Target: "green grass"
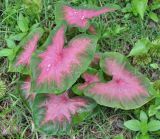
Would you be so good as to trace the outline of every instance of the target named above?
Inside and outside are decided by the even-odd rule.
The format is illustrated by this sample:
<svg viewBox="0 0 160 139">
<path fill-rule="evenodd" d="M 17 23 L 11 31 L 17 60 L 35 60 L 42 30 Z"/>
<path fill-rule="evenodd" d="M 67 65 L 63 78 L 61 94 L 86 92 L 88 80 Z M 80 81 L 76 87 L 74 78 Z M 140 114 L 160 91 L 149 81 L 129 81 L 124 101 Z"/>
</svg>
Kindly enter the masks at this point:
<svg viewBox="0 0 160 139">
<path fill-rule="evenodd" d="M 107 51 L 116 51 L 127 55 L 138 39 L 147 37 L 151 40 L 154 40 L 160 33 L 160 23 L 155 23 L 146 17 L 143 22 L 139 17 L 131 16 L 128 20 L 120 10 L 119 11 L 105 15 L 101 16 L 100 18 L 96 18 L 93 22 L 97 27 L 102 36 L 98 43 L 100 50 L 104 52 Z M 7 73 L 8 65 L 8 60 L 4 57 L 0 59 L 0 79 L 5 82 L 7 87 L 6 96 L 0 99 L 0 138 L 5 139 L 5 138 L 12 139 L 49 139 L 54 137 L 48 137 L 38 132 L 35 128 L 32 120 L 31 111 L 25 102 L 22 101 L 22 99 L 16 91 L 16 83 L 18 82 L 19 74 L 15 73 Z M 127 111 L 117 110 L 109 108 L 103 107 L 97 107 L 97 113 L 90 118 L 78 125 L 73 127 L 73 129 L 70 135 L 61 137 L 55 136 L 55 138 L 64 139 L 109 139 L 114 137 L 119 134 L 123 134 L 127 139 L 132 139 L 135 134 L 130 132 L 124 127 L 123 122 L 139 113 L 139 110 L 133 111 Z M 17 26 L 17 22 L 18 16 L 20 12 L 29 17 L 30 17 L 30 25 L 37 23 L 41 24 L 48 30 L 54 27 L 55 23 L 54 18 L 53 7 L 56 1 L 50 0 L 43 0 L 42 3 L 43 8 L 41 13 L 37 15 L 33 15 L 32 11 L 29 10 L 24 7 L 21 0 L 2 0 L 0 3 L 0 14 L 2 18 L 0 18 L 0 48 L 8 47 L 5 40 L 9 35 L 19 32 Z M 108 3 L 114 3 L 119 5 L 124 8 L 127 2 L 114 0 L 72 0 L 74 5 L 78 5 L 84 3 L 92 4 L 102 6 Z M 155 70 L 151 69 L 149 65 L 138 65 L 137 68 L 149 77 L 153 81 L 159 78 L 160 73 L 159 69 Z M 151 62 L 156 63 L 160 62 L 156 58 Z M 132 59 L 129 60 L 133 63 Z M 141 108 L 145 110 L 145 107 Z"/>
</svg>

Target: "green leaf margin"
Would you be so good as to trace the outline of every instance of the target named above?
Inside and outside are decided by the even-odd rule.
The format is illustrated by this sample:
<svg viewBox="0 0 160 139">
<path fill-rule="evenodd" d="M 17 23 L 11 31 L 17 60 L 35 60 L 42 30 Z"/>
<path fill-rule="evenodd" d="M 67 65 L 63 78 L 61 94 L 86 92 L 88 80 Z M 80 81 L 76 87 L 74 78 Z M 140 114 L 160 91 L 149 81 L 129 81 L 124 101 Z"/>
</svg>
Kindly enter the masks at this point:
<svg viewBox="0 0 160 139">
<path fill-rule="evenodd" d="M 81 38 L 86 38 L 86 37 L 91 39 L 90 47 L 87 50 L 86 48 L 86 52 L 87 56 L 83 55 L 82 54 L 82 58 L 80 58 L 81 64 L 83 66 L 79 66 L 79 68 L 75 70 L 76 67 L 72 67 L 72 70 L 70 71 L 74 71 L 72 75 L 65 76 L 65 78 L 61 83 L 61 87 L 58 87 L 53 80 L 50 84 L 46 83 L 39 85 L 37 83 L 37 78 L 41 70 L 37 69 L 39 62 L 40 64 L 41 59 L 37 57 L 38 53 L 34 54 L 31 61 L 31 68 L 32 74 L 31 72 L 32 83 L 31 90 L 32 92 L 43 93 L 51 93 L 60 94 L 66 90 L 68 90 L 76 81 L 80 76 L 88 67 L 94 56 L 96 50 L 97 40 L 96 36 L 93 35 L 81 34 L 77 36 L 70 40 L 69 44 L 76 39 Z M 63 24 L 59 24 L 54 30 L 52 30 L 48 38 L 44 44 L 41 48 L 41 49 L 45 49 L 46 47 L 52 43 L 52 38 L 56 32 Z"/>
<path fill-rule="evenodd" d="M 129 71 L 139 79 L 142 84 L 143 82 L 144 89 L 145 87 L 147 91 L 148 89 L 149 96 L 143 97 L 144 98 L 136 97 L 132 100 L 134 101 L 126 101 L 122 102 L 111 100 L 107 100 L 107 99 L 102 97 L 99 95 L 93 95 L 87 91 L 92 87 L 97 84 L 95 83 L 91 85 L 85 90 L 84 95 L 93 99 L 99 104 L 101 105 L 110 107 L 123 109 L 128 110 L 138 108 L 142 106 L 154 98 L 153 94 L 155 93 L 155 90 L 154 90 L 152 85 L 148 78 L 147 78 L 134 68 L 132 67 L 127 58 L 123 55 L 117 52 L 106 52 L 106 54 L 105 52 L 101 58 L 100 63 L 100 65 L 101 69 L 108 75 L 109 75 L 105 65 L 105 62 L 106 58 L 112 58 L 116 59 L 119 64 L 124 66 L 125 69 Z M 111 74 L 110 76 L 112 76 Z"/>
<path fill-rule="evenodd" d="M 86 27 L 82 28 L 76 25 L 71 25 L 66 22 L 64 18 L 64 16 L 63 9 L 62 9 L 64 5 L 65 5 L 78 10 L 80 9 L 91 10 L 89 9 L 95 10 L 99 10 L 103 8 L 105 8 L 103 7 L 98 7 L 88 6 L 90 5 L 86 6 L 87 5 L 83 6 L 81 5 L 78 7 L 73 6 L 66 2 L 64 2 L 60 1 L 62 2 L 57 2 L 55 6 L 55 13 L 54 11 L 55 15 L 55 20 L 56 24 L 59 24 L 63 22 L 64 23 L 70 27 L 78 27 L 80 32 L 82 32 L 86 31 L 89 27 L 90 26 L 90 22 L 88 19 L 88 25 L 87 23 Z M 104 6 L 107 8 L 111 8 L 109 7 L 113 8 L 112 7 L 116 8 L 118 8 L 111 5 L 107 5 L 109 6 Z"/>
<path fill-rule="evenodd" d="M 40 27 L 33 29 L 19 44 L 15 49 L 14 55 L 13 58 L 14 59 L 10 60 L 8 72 L 17 72 L 28 75 L 29 73 L 30 75 L 30 68 L 26 66 L 22 65 L 20 65 L 16 66 L 17 59 L 18 59 L 23 50 L 22 48 L 25 47 L 26 44 L 32 39 L 35 34 L 39 34 L 39 39 L 41 38 L 44 32 L 44 31 L 45 30 Z M 14 56 L 15 56 L 17 57 L 14 58 Z"/>
<path fill-rule="evenodd" d="M 43 121 L 45 110 L 45 108 L 41 108 L 38 106 L 44 102 L 47 97 L 46 94 L 37 94 L 33 104 L 32 111 L 33 109 L 33 119 L 35 124 L 35 128 L 39 131 L 46 134 L 51 135 L 65 135 L 70 134 L 72 126 L 75 124 L 79 124 L 78 123 L 83 121 L 84 120 L 88 117 L 88 119 L 91 115 L 94 109 L 97 105 L 94 101 L 87 98 L 84 99 L 87 99 L 89 103 L 85 106 L 87 107 L 82 108 L 77 111 L 77 114 L 73 115 L 72 114 L 72 119 L 71 123 L 65 122 L 62 124 L 58 123 L 52 123 L 52 122 L 42 125 L 41 124 L 42 120 Z"/>
</svg>

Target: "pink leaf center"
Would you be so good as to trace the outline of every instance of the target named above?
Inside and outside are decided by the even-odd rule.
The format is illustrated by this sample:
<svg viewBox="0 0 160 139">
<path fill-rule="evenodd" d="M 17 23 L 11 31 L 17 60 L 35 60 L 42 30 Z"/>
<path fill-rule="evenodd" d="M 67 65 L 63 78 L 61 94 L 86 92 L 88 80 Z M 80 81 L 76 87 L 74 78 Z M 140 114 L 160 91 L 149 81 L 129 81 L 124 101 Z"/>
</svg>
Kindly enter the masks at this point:
<svg viewBox="0 0 160 139">
<path fill-rule="evenodd" d="M 83 28 L 87 25 L 88 21 L 88 19 L 90 19 L 94 17 L 96 17 L 107 12 L 112 11 L 113 11 L 113 9 L 105 8 L 98 10 L 91 10 L 87 9 L 89 10 L 85 9 L 87 10 L 83 9 L 75 9 L 71 7 L 67 6 L 64 6 L 63 8 L 64 12 L 64 16 L 65 20 L 69 23 L 67 24 L 74 25 L 78 26 L 82 28 Z"/>
<path fill-rule="evenodd" d="M 85 81 L 85 82 L 89 83 L 93 83 L 94 82 L 99 81 L 99 78 L 97 74 L 93 74 L 85 73 L 84 72 L 83 77 Z"/>
<path fill-rule="evenodd" d="M 29 66 L 31 58 L 31 57 L 37 46 L 37 43 L 39 39 L 39 35 L 36 34 L 26 45 L 24 48 L 24 50 L 20 55 L 17 61 L 16 66 L 22 65 L 26 65 Z"/>
<path fill-rule="evenodd" d="M 74 67 L 80 64 L 79 58 L 81 54 L 83 54 L 91 40 L 88 38 L 82 38 L 76 39 L 70 42 L 68 46 L 68 47 L 63 48 L 64 42 L 64 27 L 61 27 L 57 32 L 53 38 L 52 43 L 47 49 L 46 51 L 39 55 L 39 56 L 42 60 L 40 64 L 39 65 L 40 70 L 41 68 L 41 72 L 38 78 L 38 84 L 45 83 L 43 82 L 47 82 L 49 83 L 53 81 L 59 86 L 65 75 L 70 74 L 71 74 L 73 66 Z"/>
<path fill-rule="evenodd" d="M 50 122 L 56 123 L 57 122 L 62 123 L 66 121 L 69 122 L 71 122 L 71 116 L 77 113 L 80 108 L 84 107 L 87 103 L 88 102 L 84 99 L 80 98 L 69 98 L 67 92 L 62 94 L 57 96 L 57 95 L 52 94 L 48 95 L 47 99 L 45 103 L 41 105 L 41 107 L 45 107 L 46 111 L 44 121 L 43 119 L 42 124 L 44 124 Z"/>
<path fill-rule="evenodd" d="M 111 99 L 116 99 L 121 101 L 122 100 L 129 100 L 134 98 L 137 96 L 148 96 L 148 94 L 146 90 L 141 84 L 140 80 L 134 75 L 132 73 L 125 69 L 123 65 L 118 64 L 115 60 L 109 59 L 107 59 L 106 62 L 106 68 L 109 74 L 113 76 L 112 80 L 110 82 L 106 83 L 98 83 L 92 88 L 91 88 L 90 92 L 97 92 L 97 94 L 99 94 Z"/>
</svg>

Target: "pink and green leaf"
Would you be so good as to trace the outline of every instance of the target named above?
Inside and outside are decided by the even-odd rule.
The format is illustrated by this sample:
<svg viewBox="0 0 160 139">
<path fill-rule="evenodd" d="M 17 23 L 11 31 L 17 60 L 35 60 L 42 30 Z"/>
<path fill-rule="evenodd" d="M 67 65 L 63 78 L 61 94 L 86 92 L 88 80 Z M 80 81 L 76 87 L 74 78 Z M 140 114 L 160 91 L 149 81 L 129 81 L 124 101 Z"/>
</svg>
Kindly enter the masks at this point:
<svg viewBox="0 0 160 139">
<path fill-rule="evenodd" d="M 74 38 L 69 42 L 67 46 L 64 47 L 65 37 L 64 35 L 65 31 L 65 27 L 63 24 L 62 26 L 55 28 L 51 33 L 51 34 L 47 40 L 46 45 L 44 45 L 45 51 L 33 57 L 31 66 L 33 73 L 32 71 L 33 83 L 32 88 L 33 92 L 37 92 L 41 93 L 48 92 L 53 92 L 57 94 L 59 94 L 68 89 L 73 85 L 80 76 L 88 67 L 90 63 L 94 56 L 96 45 L 97 40 L 94 36 L 88 35 L 79 35 Z"/>
<path fill-rule="evenodd" d="M 54 93 L 50 94 L 38 94 L 35 99 L 33 106 L 33 115 L 34 121 L 36 128 L 41 131 L 51 135 L 59 135 L 66 134 L 70 132 L 70 128 L 74 122 L 77 123 L 77 121 L 75 122 L 76 119 L 80 119 L 83 120 L 89 116 L 89 112 L 90 114 L 95 107 L 97 105 L 92 101 L 88 99 L 80 97 L 76 97 L 70 98 L 69 99 L 68 92 L 66 92 L 60 95 L 55 95 Z"/>
<path fill-rule="evenodd" d="M 20 43 L 16 49 L 15 53 L 13 54 L 17 55 L 15 59 L 12 60 L 14 61 L 10 63 L 13 63 L 9 65 L 9 72 L 19 72 L 25 74 L 29 74 L 29 68 L 32 55 L 36 49 L 37 48 L 37 44 L 43 33 L 44 32 L 42 28 L 37 28 L 33 30 L 20 42 Z"/>
<path fill-rule="evenodd" d="M 81 8 L 76 8 L 64 3 L 61 2 L 57 4 L 55 8 L 56 10 L 55 9 L 56 16 L 55 14 L 56 20 L 56 22 L 60 22 L 65 21 L 68 25 L 76 27 L 79 27 L 84 29 L 89 27 L 89 19 L 91 19 L 95 17 L 100 16 L 102 14 L 113 11 L 115 10 L 107 7 L 106 7 L 94 9 L 95 8 L 88 8 L 84 9 L 86 8 L 84 7 L 80 9 Z"/>
<path fill-rule="evenodd" d="M 76 94 L 80 96 L 82 96 L 84 91 L 87 87 L 93 83 L 98 82 L 102 80 L 102 76 L 101 72 L 96 70 L 97 69 L 90 68 L 80 76 L 82 77 L 84 81 L 83 83 L 79 83 L 75 85 L 72 87 L 72 91 Z"/>
<path fill-rule="evenodd" d="M 114 52 L 106 52 L 101 59 L 100 64 L 100 65 L 102 69 L 107 75 L 112 76 L 112 80 L 108 82 L 104 83 L 105 82 L 98 82 L 91 85 L 86 89 L 84 94 L 89 97 L 93 98 L 98 104 L 106 106 L 124 109 L 132 109 L 137 108 L 143 105 L 152 99 L 154 90 L 149 80 L 143 75 L 131 66 L 126 57 L 118 53 Z"/>
</svg>

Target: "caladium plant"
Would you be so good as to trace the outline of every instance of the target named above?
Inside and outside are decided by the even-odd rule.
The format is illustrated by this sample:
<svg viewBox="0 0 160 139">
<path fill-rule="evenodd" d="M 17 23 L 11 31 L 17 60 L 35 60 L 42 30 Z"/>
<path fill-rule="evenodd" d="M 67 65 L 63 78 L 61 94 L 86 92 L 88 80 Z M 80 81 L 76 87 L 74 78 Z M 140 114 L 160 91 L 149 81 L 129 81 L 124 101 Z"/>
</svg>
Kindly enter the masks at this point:
<svg viewBox="0 0 160 139">
<path fill-rule="evenodd" d="M 105 82 L 98 82 L 93 84 L 89 86 L 85 92 L 85 95 L 94 99 L 97 103 L 102 105 L 116 108 L 127 109 L 132 109 L 137 108 L 143 105 L 152 99 L 152 95 L 154 91 L 152 86 L 149 80 L 135 69 L 131 66 L 126 57 L 116 52 L 107 52 L 102 55 L 100 62 L 100 65 L 103 71 L 108 75 L 112 77 L 112 80 Z"/>
<path fill-rule="evenodd" d="M 45 51 L 39 54 L 37 54 L 37 57 L 33 58 L 32 64 L 31 69 L 32 67 L 32 77 L 33 81 L 32 84 L 32 88 L 33 92 L 41 93 L 48 92 L 53 92 L 53 90 L 55 94 L 59 94 L 68 89 L 75 83 L 78 78 L 88 67 L 90 63 L 93 58 L 96 48 L 96 44 L 97 40 L 94 36 L 83 34 L 77 36 L 70 41 L 66 47 L 64 47 L 65 37 L 64 35 L 65 31 L 65 27 L 63 24 L 62 26 L 55 28 L 51 33 L 46 43 L 48 45 L 43 47 L 47 47 Z"/>
<path fill-rule="evenodd" d="M 84 29 L 85 29 L 89 27 L 89 19 L 91 19 L 105 13 L 109 12 L 114 11 L 114 9 L 106 7 L 94 9 L 95 8 L 87 8 L 87 9 L 84 7 L 80 8 L 74 7 L 64 3 L 60 2 L 61 3 L 57 3 L 55 12 L 56 18 L 57 23 L 63 21 L 65 21 L 68 25 L 81 28 Z"/>
<path fill-rule="evenodd" d="M 44 30 L 40 27 L 38 28 L 36 28 L 31 31 L 20 43 L 16 49 L 16 51 L 13 55 L 13 60 L 11 60 L 9 67 L 9 71 L 12 72 L 19 72 L 25 74 L 29 74 L 29 67 L 31 59 L 32 54 L 34 53 L 38 45 L 38 42 L 39 40 L 43 34 Z M 15 57 L 14 59 L 14 54 L 15 55 L 18 55 L 16 56 Z"/>
<path fill-rule="evenodd" d="M 33 116 L 35 123 L 36 127 L 39 127 L 39 130 L 48 134 L 56 135 L 59 134 L 66 134 L 68 130 L 69 131 L 72 124 L 83 120 L 91 113 L 93 109 L 96 105 L 94 102 L 86 98 L 78 97 L 73 97 L 71 98 L 67 95 L 69 95 L 69 91 L 67 91 L 60 95 L 55 95 L 54 93 L 50 94 L 38 94 L 35 99 L 33 106 Z"/>
<path fill-rule="evenodd" d="M 58 5 L 56 8 L 56 21 L 58 21 L 56 26 L 50 33 L 47 39 L 42 46 L 38 47 L 38 42 L 44 31 L 42 28 L 38 28 L 32 31 L 29 35 L 18 48 L 17 51 L 20 50 L 12 66 L 17 69 L 22 68 L 23 70 L 16 70 L 19 72 L 25 74 L 28 76 L 20 87 L 22 94 L 29 103 L 33 113 L 33 117 L 36 129 L 47 134 L 55 135 L 66 134 L 71 131 L 72 125 L 83 120 L 94 112 L 97 103 L 98 104 L 114 108 L 131 109 L 139 107 L 143 105 L 152 99 L 152 94 L 154 91 L 149 80 L 130 65 L 126 57 L 118 53 L 112 52 L 101 53 L 96 51 L 96 49 L 98 38 L 95 33 L 90 33 L 94 35 L 89 35 L 85 33 L 77 35 L 69 41 L 65 35 L 67 31 L 67 26 L 71 27 L 74 26 L 87 29 L 89 21 L 87 20 L 112 10 L 108 8 L 94 9 L 89 9 L 73 7 L 67 4 Z M 27 73 L 23 71 L 27 68 Z"/>
</svg>

